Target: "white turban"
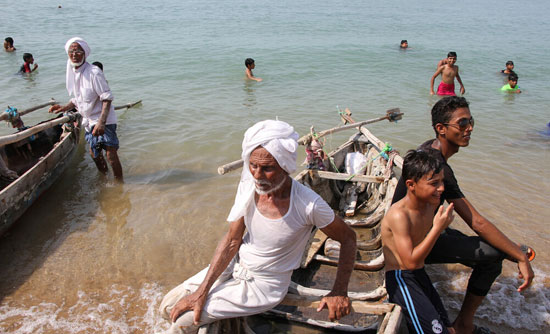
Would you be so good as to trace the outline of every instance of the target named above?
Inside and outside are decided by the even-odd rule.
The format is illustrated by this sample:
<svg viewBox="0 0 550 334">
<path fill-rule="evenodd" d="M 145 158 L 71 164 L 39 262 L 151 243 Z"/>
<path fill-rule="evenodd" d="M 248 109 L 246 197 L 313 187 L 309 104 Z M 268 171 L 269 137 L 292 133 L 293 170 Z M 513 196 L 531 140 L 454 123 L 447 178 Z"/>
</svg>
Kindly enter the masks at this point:
<svg viewBox="0 0 550 334">
<path fill-rule="evenodd" d="M 74 85 L 75 81 L 75 71 L 71 65 L 71 60 L 69 59 L 67 60 L 66 83 L 66 87 L 69 95 L 73 95 L 75 91 Z M 91 51 L 86 41 L 79 37 L 73 37 L 66 42 L 65 46 L 65 50 L 68 56 L 69 49 L 71 45 L 76 42 L 81 46 L 85 53 L 84 60 L 86 60 L 90 54 Z"/>
<path fill-rule="evenodd" d="M 233 206 L 227 220 L 231 222 L 237 220 L 245 214 L 255 191 L 254 179 L 249 169 L 249 158 L 253 150 L 260 146 L 266 149 L 276 160 L 282 169 L 290 174 L 296 170 L 297 147 L 298 134 L 294 130 L 294 128 L 284 121 L 266 120 L 257 123 L 248 129 L 245 133 L 242 146 L 243 171 Z"/>
</svg>

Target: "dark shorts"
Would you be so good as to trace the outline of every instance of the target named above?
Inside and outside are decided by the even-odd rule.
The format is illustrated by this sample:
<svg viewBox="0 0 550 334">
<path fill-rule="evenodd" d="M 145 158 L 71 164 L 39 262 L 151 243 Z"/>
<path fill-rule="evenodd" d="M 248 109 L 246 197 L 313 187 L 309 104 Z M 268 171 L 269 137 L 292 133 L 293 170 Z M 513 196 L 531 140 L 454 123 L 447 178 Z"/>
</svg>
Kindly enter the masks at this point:
<svg viewBox="0 0 550 334">
<path fill-rule="evenodd" d="M 386 287 L 389 297 L 390 302 L 398 304 L 403 308 L 408 328 L 410 333 L 434 333 L 438 334 L 443 333 L 448 333 L 448 328 L 452 325 L 440 298 L 425 270 L 423 268 L 414 270 L 393 270 L 386 272 Z"/>
<path fill-rule="evenodd" d="M 85 137 L 86 141 L 90 144 L 91 150 L 94 158 L 98 157 L 101 153 L 101 150 L 107 147 L 119 148 L 119 141 L 116 132 L 117 124 L 107 124 L 105 128 L 104 134 L 100 136 L 93 136 L 92 133 L 95 126 L 92 127 L 90 132 L 85 131 Z"/>
</svg>

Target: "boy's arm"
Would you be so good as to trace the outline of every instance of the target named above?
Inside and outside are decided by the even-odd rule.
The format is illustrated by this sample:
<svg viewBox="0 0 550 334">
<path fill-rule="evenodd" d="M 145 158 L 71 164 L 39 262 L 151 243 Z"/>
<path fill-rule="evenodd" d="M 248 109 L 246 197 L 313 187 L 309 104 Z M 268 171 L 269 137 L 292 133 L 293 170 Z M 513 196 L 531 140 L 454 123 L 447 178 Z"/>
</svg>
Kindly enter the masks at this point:
<svg viewBox="0 0 550 334">
<path fill-rule="evenodd" d="M 246 74 L 248 79 L 257 81 L 258 81 L 258 82 L 263 80 L 260 78 L 254 77 L 254 76 L 251 70 L 247 68 L 246 70 Z"/>
<path fill-rule="evenodd" d="M 438 67 L 438 68 L 432 77 L 430 83 L 430 94 L 433 95 L 435 94 L 433 87 L 434 87 L 434 81 L 437 76 L 441 73 L 444 67 Z"/>
<path fill-rule="evenodd" d="M 457 80 L 459 83 L 461 87 L 460 91 L 462 95 L 463 94 L 465 93 L 465 89 L 460 77 L 459 73 L 459 69 L 457 65 L 457 67 L 456 76 Z"/>
<path fill-rule="evenodd" d="M 418 245 L 414 246 L 411 236 L 411 223 L 408 217 L 404 213 L 400 212 L 390 217 L 389 225 L 392 231 L 396 249 L 401 260 L 406 270 L 413 270 L 422 267 L 425 259 L 429 254 L 442 231 L 449 225 L 453 218 L 453 205 L 451 204 L 446 209 L 441 205 L 433 219 L 433 226 L 425 237 Z"/>
<path fill-rule="evenodd" d="M 32 70 L 31 71 L 31 72 L 35 71 L 38 67 L 37 63 L 36 65 L 35 63 L 34 66 Z"/>
</svg>

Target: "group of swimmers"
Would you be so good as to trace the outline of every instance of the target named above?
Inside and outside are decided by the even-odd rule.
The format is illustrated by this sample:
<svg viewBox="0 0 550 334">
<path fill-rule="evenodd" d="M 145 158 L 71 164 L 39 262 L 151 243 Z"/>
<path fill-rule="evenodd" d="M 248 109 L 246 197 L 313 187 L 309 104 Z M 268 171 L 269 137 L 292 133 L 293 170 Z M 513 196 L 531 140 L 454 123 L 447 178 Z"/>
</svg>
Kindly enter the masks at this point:
<svg viewBox="0 0 550 334">
<path fill-rule="evenodd" d="M 21 66 L 18 73 L 31 73 L 37 70 L 39 64 L 35 64 L 33 55 L 30 53 L 23 53 L 23 60 L 24 62 Z M 4 41 L 4 48 L 5 52 L 13 52 L 17 50 L 14 46 L 14 41 L 12 37 L 6 37 Z M 98 61 L 91 63 L 98 67 L 103 71 L 103 64 Z M 262 81 L 258 77 L 258 81 Z M 252 63 L 254 62 L 252 59 Z"/>
<path fill-rule="evenodd" d="M 465 94 L 465 89 L 459 74 L 459 68 L 455 64 L 457 60 L 457 53 L 452 51 L 448 53 L 447 58 L 443 59 L 438 63 L 436 71 L 432 77 L 430 83 L 430 94 L 432 95 L 436 94 L 434 91 L 434 81 L 437 76 L 441 75 L 441 81 L 438 87 L 437 95 L 444 96 L 455 96 L 455 89 L 454 80 L 456 78 L 460 85 L 460 93 Z M 514 93 L 521 93 L 520 87 L 517 85 L 518 79 L 517 74 L 513 71 L 514 67 L 514 62 L 510 60 L 506 62 L 506 68 L 500 73 L 507 75 L 508 83 L 501 87 L 501 92 Z M 401 40 L 400 44 L 400 48 L 405 49 L 409 48 L 407 40 Z"/>
</svg>

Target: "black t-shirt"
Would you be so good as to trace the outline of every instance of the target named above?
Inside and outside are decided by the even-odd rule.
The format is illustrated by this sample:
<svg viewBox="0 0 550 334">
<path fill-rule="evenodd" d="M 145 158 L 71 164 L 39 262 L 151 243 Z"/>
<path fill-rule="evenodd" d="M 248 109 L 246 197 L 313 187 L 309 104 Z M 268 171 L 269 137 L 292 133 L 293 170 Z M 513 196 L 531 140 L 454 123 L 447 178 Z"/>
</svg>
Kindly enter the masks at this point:
<svg viewBox="0 0 550 334">
<path fill-rule="evenodd" d="M 461 191 L 457 181 L 451 168 L 447 163 L 439 150 L 432 148 L 432 144 L 435 139 L 431 139 L 420 145 L 418 149 L 425 151 L 432 151 L 437 158 L 440 159 L 443 165 L 444 175 L 444 191 L 441 196 L 441 205 L 446 200 L 461 198 L 465 197 Z M 398 183 L 392 200 L 392 204 L 400 200 L 406 196 L 407 190 L 405 183 L 402 177 L 401 177 Z"/>
</svg>

